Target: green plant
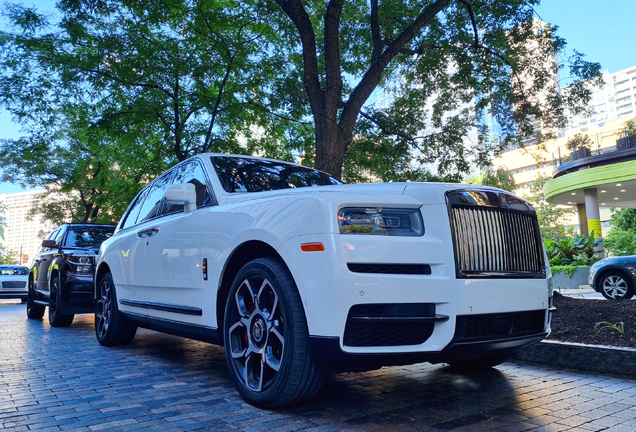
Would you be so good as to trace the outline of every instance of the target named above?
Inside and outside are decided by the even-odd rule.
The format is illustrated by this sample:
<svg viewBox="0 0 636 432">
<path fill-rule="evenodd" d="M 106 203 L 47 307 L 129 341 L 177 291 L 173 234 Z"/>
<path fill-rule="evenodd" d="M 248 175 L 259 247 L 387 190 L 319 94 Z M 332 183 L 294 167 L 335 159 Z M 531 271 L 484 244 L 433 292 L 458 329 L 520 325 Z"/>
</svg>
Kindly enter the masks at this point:
<svg viewBox="0 0 636 432">
<path fill-rule="evenodd" d="M 636 136 L 636 120 L 632 119 L 625 122 L 622 129 L 620 130 L 619 135 L 622 137 L 629 137 Z"/>
<path fill-rule="evenodd" d="M 553 275 L 559 273 L 563 273 L 567 275 L 568 277 L 572 277 L 573 274 L 576 269 L 580 267 L 581 266 L 575 265 L 555 265 L 550 267 Z"/>
<path fill-rule="evenodd" d="M 595 330 L 597 330 L 597 334 L 599 334 L 602 330 L 615 331 L 622 335 L 626 334 L 625 333 L 624 328 L 624 324 L 623 322 L 619 322 L 612 324 L 611 322 L 607 321 L 603 321 L 595 324 Z"/>
<path fill-rule="evenodd" d="M 636 254 L 636 232 L 632 231 L 627 231 L 617 228 L 613 228 L 604 240 L 604 248 L 613 256 L 617 256 L 632 255 Z"/>
<path fill-rule="evenodd" d="M 574 151 L 581 149 L 591 149 L 593 143 L 587 134 L 582 134 L 578 133 L 574 137 L 570 138 L 567 142 L 568 147 Z"/>
<path fill-rule="evenodd" d="M 555 240 L 551 239 L 544 240 L 544 244 L 551 267 L 562 266 L 588 266 L 598 260 L 594 254 L 594 248 L 596 241 L 593 237 L 585 238 L 584 236 L 576 235 L 571 236 L 566 234 L 561 236 Z"/>
</svg>

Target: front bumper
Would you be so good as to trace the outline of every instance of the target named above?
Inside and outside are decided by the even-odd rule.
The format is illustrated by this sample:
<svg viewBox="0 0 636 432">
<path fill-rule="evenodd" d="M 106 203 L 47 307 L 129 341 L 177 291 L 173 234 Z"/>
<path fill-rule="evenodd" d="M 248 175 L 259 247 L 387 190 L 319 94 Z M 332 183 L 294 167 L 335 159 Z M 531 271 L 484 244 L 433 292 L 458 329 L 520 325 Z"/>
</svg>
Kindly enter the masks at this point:
<svg viewBox="0 0 636 432">
<path fill-rule="evenodd" d="M 341 344 L 338 338 L 318 337 L 310 337 L 310 348 L 315 361 L 340 372 L 373 370 L 385 366 L 396 366 L 407 365 L 425 362 L 436 363 L 441 363 L 468 360 L 488 356 L 501 350 L 517 348 L 539 342 L 549 335 L 550 331 L 546 331 L 541 333 L 511 338 L 502 338 L 483 341 L 469 342 L 452 341 L 440 352 L 430 352 L 426 353 L 416 352 L 408 353 L 368 354 L 357 354 L 345 352 L 341 348 Z"/>
<path fill-rule="evenodd" d="M 95 311 L 94 290 L 94 279 L 92 275 L 83 275 L 70 272 L 67 272 L 64 287 L 64 300 L 61 306 L 62 313 L 67 314 L 75 314 L 92 313 Z"/>
<path fill-rule="evenodd" d="M 520 339 L 519 346 L 542 339 L 549 330 L 549 316 L 547 312 L 550 305 L 547 279 L 515 279 L 491 278 L 456 279 L 452 244 L 426 235 L 418 238 L 400 237 L 385 237 L 325 234 L 294 237 L 284 243 L 279 249 L 297 284 L 304 305 L 310 336 L 320 338 L 327 338 L 338 345 L 338 351 L 348 355 L 382 356 L 386 354 L 419 355 L 427 361 L 436 359 L 451 346 L 459 343 L 454 341 L 458 317 L 524 313 L 535 311 L 545 311 L 543 322 L 535 332 L 537 336 L 526 341 L 524 336 Z M 433 311 L 425 317 L 448 317 L 434 322 L 430 334 L 423 341 L 400 344 L 369 346 L 347 342 L 346 331 L 353 307 L 363 305 L 396 305 L 432 305 Z M 347 265 L 351 263 L 390 264 L 423 264 L 430 267 L 430 274 L 386 274 L 354 272 Z M 325 247 L 325 252 L 301 252 L 300 244 L 320 241 Z M 442 225 L 434 232 L 436 237 L 444 235 Z M 428 208 L 427 214 L 434 213 Z"/>
<path fill-rule="evenodd" d="M 28 293 L 29 292 L 25 289 L 23 290 L 4 290 L 0 291 L 0 299 L 9 299 L 22 298 L 27 297 Z"/>
</svg>

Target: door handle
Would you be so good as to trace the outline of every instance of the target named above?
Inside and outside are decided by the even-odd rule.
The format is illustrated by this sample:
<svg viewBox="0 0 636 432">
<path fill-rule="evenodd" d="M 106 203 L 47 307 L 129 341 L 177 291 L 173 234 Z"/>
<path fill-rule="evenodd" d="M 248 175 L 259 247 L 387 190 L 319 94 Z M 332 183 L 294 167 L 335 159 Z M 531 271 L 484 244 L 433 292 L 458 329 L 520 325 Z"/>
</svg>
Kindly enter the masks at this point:
<svg viewBox="0 0 636 432">
<path fill-rule="evenodd" d="M 159 227 L 154 227 L 152 228 L 151 228 L 139 231 L 136 234 L 138 238 L 146 238 L 155 235 L 159 232 Z"/>
</svg>

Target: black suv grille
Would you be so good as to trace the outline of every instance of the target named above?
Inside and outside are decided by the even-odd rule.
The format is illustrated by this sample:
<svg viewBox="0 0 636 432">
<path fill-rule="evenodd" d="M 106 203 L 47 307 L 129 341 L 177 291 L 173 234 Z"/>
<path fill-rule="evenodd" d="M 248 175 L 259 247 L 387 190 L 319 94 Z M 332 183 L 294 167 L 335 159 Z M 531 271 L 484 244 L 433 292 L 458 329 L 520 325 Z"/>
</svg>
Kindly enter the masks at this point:
<svg viewBox="0 0 636 432">
<path fill-rule="evenodd" d="M 435 304 L 378 304 L 356 305 L 351 308 L 348 315 L 344 338 L 344 346 L 384 346 L 417 345 L 424 343 L 432 334 L 434 328 L 435 312 Z"/>
<path fill-rule="evenodd" d="M 498 338 L 513 337 L 544 332 L 545 310 L 537 310 L 531 311 L 496 314 L 489 314 L 458 316 L 454 340 L 474 340 Z"/>
</svg>

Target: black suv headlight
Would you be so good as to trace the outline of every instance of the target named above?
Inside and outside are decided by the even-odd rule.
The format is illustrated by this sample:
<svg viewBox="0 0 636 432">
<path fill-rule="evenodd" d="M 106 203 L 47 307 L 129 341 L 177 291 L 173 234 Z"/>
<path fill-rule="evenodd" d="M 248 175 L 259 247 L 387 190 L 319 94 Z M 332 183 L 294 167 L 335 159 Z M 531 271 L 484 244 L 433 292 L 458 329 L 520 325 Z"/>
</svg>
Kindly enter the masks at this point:
<svg viewBox="0 0 636 432">
<path fill-rule="evenodd" d="M 73 273 L 84 275 L 92 275 L 94 268 L 94 257 L 90 256 L 82 255 L 78 255 L 76 256 L 72 255 L 68 257 L 69 270 Z"/>
<path fill-rule="evenodd" d="M 422 236 L 424 233 L 424 227 L 422 217 L 419 209 L 388 208 L 380 207 L 349 207 L 340 209 L 338 216 L 339 230 L 341 234 L 364 234 L 394 236 Z"/>
</svg>

